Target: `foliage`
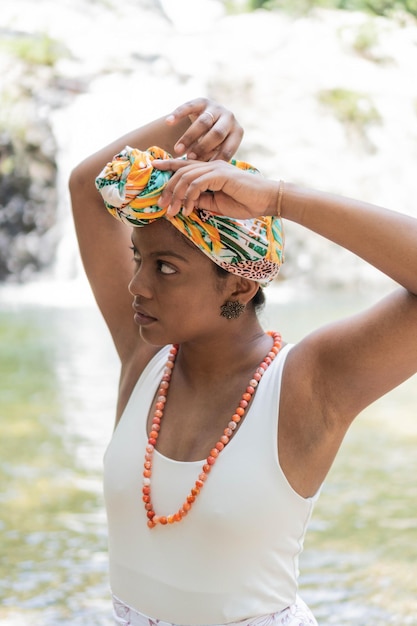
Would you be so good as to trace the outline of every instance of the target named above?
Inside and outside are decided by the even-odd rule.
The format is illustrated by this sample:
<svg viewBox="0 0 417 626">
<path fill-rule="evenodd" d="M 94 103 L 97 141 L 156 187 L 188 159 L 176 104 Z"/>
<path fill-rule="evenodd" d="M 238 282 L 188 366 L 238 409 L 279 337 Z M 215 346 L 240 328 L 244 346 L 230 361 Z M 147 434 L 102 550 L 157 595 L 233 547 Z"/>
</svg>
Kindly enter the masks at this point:
<svg viewBox="0 0 417 626">
<path fill-rule="evenodd" d="M 68 53 L 62 45 L 45 33 L 44 33 L 15 38 L 8 40 L 4 40 L 1 44 L 2 49 L 22 61 L 29 65 L 36 65 L 54 67 L 57 61 Z"/>
<path fill-rule="evenodd" d="M 357 135 L 366 141 L 368 126 L 381 123 L 381 116 L 368 95 L 358 92 L 341 88 L 336 88 L 320 91 L 318 98 L 320 103 L 329 108 L 341 123 L 345 125 L 348 129 L 355 131 Z"/>
<path fill-rule="evenodd" d="M 357 53 L 365 57 L 370 58 L 372 57 L 372 50 L 378 43 L 378 32 L 376 26 L 373 22 L 367 22 L 360 25 L 357 32 L 356 37 L 354 41 L 353 46 Z"/>
<path fill-rule="evenodd" d="M 333 89 L 325 89 L 319 92 L 318 97 L 319 103 L 328 108 L 341 124 L 343 124 L 350 139 L 360 143 L 361 148 L 373 154 L 375 147 L 368 133 L 371 126 L 381 123 L 382 119 L 378 110 L 373 103 L 371 98 L 367 94 L 340 88 Z"/>
<path fill-rule="evenodd" d="M 388 16 L 397 11 L 404 11 L 416 17 L 417 17 L 417 0 L 247 0 L 247 10 L 253 11 L 261 8 L 266 9 L 281 9 L 293 13 L 306 13 L 316 7 L 320 7 L 345 10 L 355 10 L 368 12 L 372 14 L 383 16 Z"/>
</svg>

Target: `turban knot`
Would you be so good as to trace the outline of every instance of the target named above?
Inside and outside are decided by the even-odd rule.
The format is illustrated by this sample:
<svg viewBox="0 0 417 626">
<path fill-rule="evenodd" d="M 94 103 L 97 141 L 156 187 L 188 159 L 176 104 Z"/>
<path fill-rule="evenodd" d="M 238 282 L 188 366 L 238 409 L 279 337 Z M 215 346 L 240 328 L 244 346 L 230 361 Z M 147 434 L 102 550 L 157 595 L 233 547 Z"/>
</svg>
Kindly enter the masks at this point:
<svg viewBox="0 0 417 626">
<path fill-rule="evenodd" d="M 146 152 L 127 146 L 106 165 L 96 179 L 95 184 L 102 196 L 106 207 L 113 216 L 126 224 L 135 227 L 142 227 L 160 218 L 166 219 L 183 235 L 195 245 L 213 261 L 227 271 L 265 285 L 272 281 L 278 274 L 283 258 L 283 247 L 284 241 L 281 218 L 268 216 L 241 220 L 215 214 L 203 209 L 196 208 L 189 216 L 184 216 L 181 211 L 173 217 L 166 216 L 166 210 L 158 206 L 158 200 L 173 172 L 154 169 L 151 162 L 155 159 L 169 159 L 173 157 L 159 147 L 150 147 Z M 229 162 L 235 166 L 254 174 L 259 174 L 258 170 L 246 163 L 233 159 Z"/>
</svg>

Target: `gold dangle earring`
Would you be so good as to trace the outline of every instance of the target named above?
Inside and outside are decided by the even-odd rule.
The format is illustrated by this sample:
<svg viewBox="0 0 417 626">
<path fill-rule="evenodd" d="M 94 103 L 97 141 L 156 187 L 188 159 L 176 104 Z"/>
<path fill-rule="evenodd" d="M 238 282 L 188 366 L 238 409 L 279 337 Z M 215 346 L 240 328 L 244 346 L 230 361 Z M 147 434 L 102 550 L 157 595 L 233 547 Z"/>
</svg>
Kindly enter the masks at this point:
<svg viewBox="0 0 417 626">
<path fill-rule="evenodd" d="M 221 311 L 220 315 L 228 319 L 238 319 L 245 309 L 245 305 L 237 301 L 225 301 L 227 302 L 220 307 Z"/>
</svg>

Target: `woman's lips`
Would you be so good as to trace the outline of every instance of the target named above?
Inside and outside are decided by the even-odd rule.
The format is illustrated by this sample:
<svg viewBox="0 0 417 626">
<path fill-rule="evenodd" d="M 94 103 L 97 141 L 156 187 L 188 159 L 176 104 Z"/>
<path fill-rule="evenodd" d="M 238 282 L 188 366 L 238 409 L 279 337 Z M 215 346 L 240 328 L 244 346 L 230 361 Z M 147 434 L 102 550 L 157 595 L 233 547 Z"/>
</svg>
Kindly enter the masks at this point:
<svg viewBox="0 0 417 626">
<path fill-rule="evenodd" d="M 148 325 L 157 320 L 153 317 L 149 315 L 142 309 L 138 307 L 133 304 L 133 308 L 135 312 L 134 317 L 134 319 L 135 323 L 141 326 Z"/>
</svg>

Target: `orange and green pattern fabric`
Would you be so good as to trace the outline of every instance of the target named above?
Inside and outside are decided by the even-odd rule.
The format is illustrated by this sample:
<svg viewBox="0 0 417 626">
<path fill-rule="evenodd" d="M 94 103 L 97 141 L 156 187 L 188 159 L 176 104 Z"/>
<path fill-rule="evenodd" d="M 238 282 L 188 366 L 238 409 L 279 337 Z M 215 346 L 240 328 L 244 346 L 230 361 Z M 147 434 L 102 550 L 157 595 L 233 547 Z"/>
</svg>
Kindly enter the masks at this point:
<svg viewBox="0 0 417 626">
<path fill-rule="evenodd" d="M 166 210 L 159 207 L 157 202 L 173 172 L 154 169 L 152 165 L 153 159 L 171 159 L 171 155 L 155 145 L 144 151 L 127 146 L 108 163 L 96 178 L 95 184 L 103 198 L 105 206 L 113 216 L 129 226 L 142 227 L 160 218 L 166 219 L 181 233 L 192 242 L 215 263 L 232 273 L 266 285 L 277 276 L 283 260 L 284 239 L 281 219 L 270 216 L 241 220 L 211 213 L 206 210 L 197 208 L 188 216 L 184 216 L 181 211 L 173 217 L 166 216 Z M 254 174 L 259 174 L 258 170 L 247 163 L 233 159 L 229 161 L 235 166 Z"/>
</svg>

